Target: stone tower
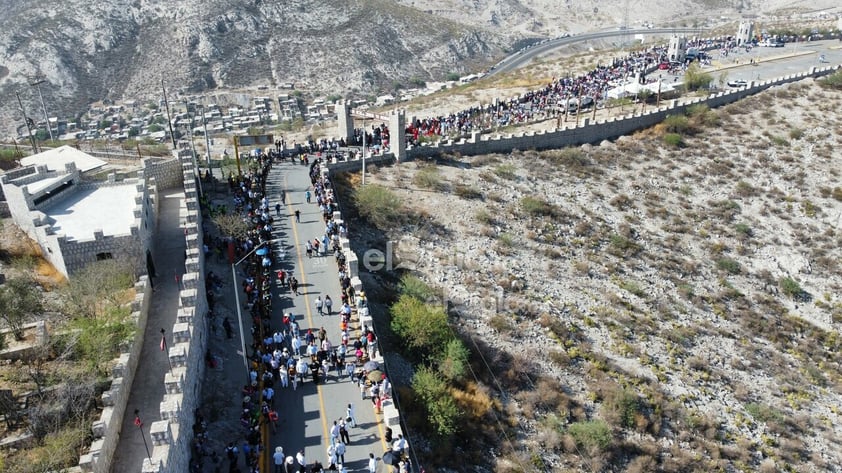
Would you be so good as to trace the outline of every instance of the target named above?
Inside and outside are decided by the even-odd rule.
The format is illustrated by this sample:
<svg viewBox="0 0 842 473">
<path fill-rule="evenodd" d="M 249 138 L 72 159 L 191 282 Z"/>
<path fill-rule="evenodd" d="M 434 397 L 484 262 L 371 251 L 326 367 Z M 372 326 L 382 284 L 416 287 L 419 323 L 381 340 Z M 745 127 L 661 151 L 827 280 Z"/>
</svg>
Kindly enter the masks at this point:
<svg viewBox="0 0 842 473">
<path fill-rule="evenodd" d="M 391 150 L 395 156 L 396 162 L 401 162 L 405 161 L 407 156 L 406 143 L 406 125 L 405 110 L 401 109 L 402 110 L 394 110 L 390 112 L 389 117 L 390 143 Z"/>
<path fill-rule="evenodd" d="M 349 102 L 345 100 L 339 100 L 336 105 L 335 109 L 337 114 L 338 130 L 338 136 L 345 139 L 347 142 L 353 139 L 354 133 L 354 123 L 351 114 L 351 107 Z"/>
<path fill-rule="evenodd" d="M 670 39 L 668 47 L 668 59 L 670 62 L 683 63 L 685 62 L 687 46 L 687 42 L 686 37 L 682 36 L 673 35 Z"/>
<path fill-rule="evenodd" d="M 739 28 L 736 37 L 736 42 L 737 46 L 743 46 L 751 43 L 753 36 L 753 24 L 748 21 L 740 21 Z"/>
</svg>

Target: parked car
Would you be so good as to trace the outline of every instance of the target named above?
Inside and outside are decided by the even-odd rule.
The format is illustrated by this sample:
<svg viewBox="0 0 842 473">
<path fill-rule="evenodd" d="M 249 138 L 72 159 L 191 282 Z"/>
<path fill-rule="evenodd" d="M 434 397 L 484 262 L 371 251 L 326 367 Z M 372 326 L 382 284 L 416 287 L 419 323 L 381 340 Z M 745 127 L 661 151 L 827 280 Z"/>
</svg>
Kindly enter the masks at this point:
<svg viewBox="0 0 842 473">
<path fill-rule="evenodd" d="M 748 84 L 746 80 L 738 79 L 736 80 L 728 81 L 727 85 L 733 88 L 737 88 L 746 87 Z"/>
</svg>

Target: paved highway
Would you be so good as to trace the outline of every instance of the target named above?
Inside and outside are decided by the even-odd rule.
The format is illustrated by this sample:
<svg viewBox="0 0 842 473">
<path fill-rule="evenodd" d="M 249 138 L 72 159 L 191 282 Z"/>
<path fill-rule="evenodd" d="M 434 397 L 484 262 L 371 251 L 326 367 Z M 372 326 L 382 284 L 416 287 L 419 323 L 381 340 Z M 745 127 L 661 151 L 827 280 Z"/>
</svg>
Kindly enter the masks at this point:
<svg viewBox="0 0 842 473">
<path fill-rule="evenodd" d="M 652 36 L 659 36 L 675 34 L 687 34 L 702 35 L 706 30 L 698 28 L 655 28 L 653 29 L 633 29 L 604 31 L 574 35 L 562 38 L 556 38 L 534 45 L 527 49 L 518 51 L 499 62 L 486 76 L 487 77 L 516 70 L 528 64 L 535 59 L 562 47 L 575 43 L 620 36 L 632 36 L 640 34 Z"/>
</svg>

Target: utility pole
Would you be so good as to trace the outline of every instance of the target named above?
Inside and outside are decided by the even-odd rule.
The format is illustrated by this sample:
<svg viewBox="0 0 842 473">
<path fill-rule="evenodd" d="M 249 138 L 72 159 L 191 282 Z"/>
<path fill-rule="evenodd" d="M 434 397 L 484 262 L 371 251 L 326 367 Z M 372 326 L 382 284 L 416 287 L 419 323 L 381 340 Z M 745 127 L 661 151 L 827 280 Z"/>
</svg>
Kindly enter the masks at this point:
<svg viewBox="0 0 842 473">
<path fill-rule="evenodd" d="M 170 114 L 170 110 L 167 97 L 166 90 L 163 77 L 161 81 L 162 85 L 163 95 L 165 102 L 165 106 L 167 114 L 168 124 L 169 130 L 171 137 L 171 142 L 174 150 L 178 149 L 177 148 L 175 138 L 173 131 L 172 122 Z"/>
<path fill-rule="evenodd" d="M 30 86 L 35 86 L 37 89 L 40 101 L 44 115 L 45 121 L 49 136 L 51 141 L 54 141 L 54 138 L 51 127 L 47 111 L 40 87 L 40 84 L 47 82 L 42 76 L 36 76 L 35 82 L 30 83 Z"/>
<path fill-rule="evenodd" d="M 211 153 L 210 142 L 207 129 L 207 125 L 205 113 L 205 109 L 204 105 L 201 105 L 202 113 L 202 118 L 204 134 L 205 137 L 207 154 L 206 157 L 208 169 L 210 172 L 211 164 Z"/>
<path fill-rule="evenodd" d="M 38 153 L 38 148 L 37 148 L 35 139 L 32 133 L 31 124 L 32 123 L 31 119 L 27 116 L 18 92 L 16 92 L 17 101 L 18 101 L 20 109 L 23 114 L 24 119 L 28 132 L 28 134 L 33 151 L 34 155 Z"/>
</svg>

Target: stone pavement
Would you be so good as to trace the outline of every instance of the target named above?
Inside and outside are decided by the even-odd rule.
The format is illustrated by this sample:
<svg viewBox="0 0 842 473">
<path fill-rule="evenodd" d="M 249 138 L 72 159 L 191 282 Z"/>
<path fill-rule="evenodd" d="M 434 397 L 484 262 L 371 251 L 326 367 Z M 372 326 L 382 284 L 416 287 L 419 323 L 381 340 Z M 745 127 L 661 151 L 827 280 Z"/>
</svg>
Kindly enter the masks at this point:
<svg viewBox="0 0 842 473">
<path fill-rule="evenodd" d="M 154 240 L 153 259 L 157 275 L 152 281 L 154 285 L 140 359 L 132 386 L 122 425 L 122 431 L 113 459 L 111 471 L 122 473 L 140 472 L 147 453 L 141 433 L 134 423 L 136 408 L 143 423 L 142 428 L 150 453 L 153 447 L 149 434 L 149 426 L 155 421 L 161 420 L 159 408 L 165 393 L 164 377 L 169 369 L 167 353 L 160 350 L 161 328 L 171 328 L 175 321 L 178 308 L 179 282 L 184 270 L 186 244 L 179 216 L 180 208 L 184 205 L 185 195 L 181 188 L 161 190 L 158 220 Z M 167 342 L 172 344 L 171 334 L 167 333 Z"/>
</svg>

